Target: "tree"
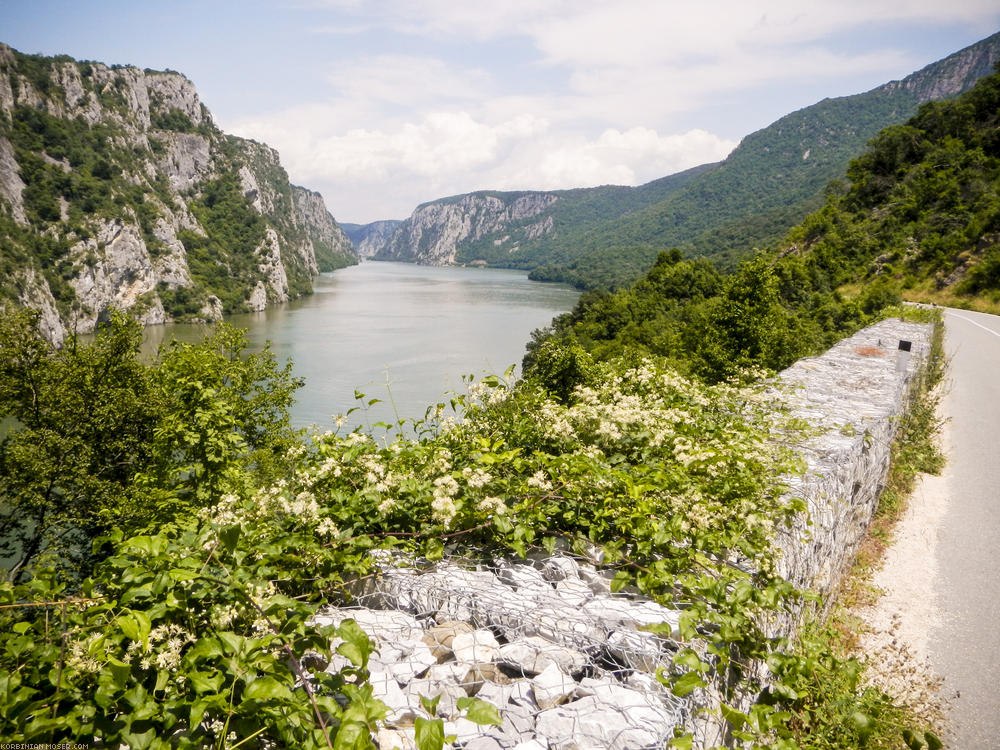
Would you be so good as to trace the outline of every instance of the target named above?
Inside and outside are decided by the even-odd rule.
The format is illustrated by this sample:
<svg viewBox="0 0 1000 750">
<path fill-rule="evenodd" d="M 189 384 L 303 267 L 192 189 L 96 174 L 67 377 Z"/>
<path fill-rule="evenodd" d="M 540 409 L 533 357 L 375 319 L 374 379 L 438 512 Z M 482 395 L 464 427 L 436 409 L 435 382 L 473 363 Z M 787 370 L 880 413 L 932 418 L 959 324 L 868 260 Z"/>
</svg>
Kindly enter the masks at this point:
<svg viewBox="0 0 1000 750">
<path fill-rule="evenodd" d="M 0 554 L 12 580 L 21 580 L 34 565 L 56 563 L 72 574 L 85 573 L 94 560 L 90 542 L 116 528 L 131 534 L 169 521 L 178 515 L 210 502 L 244 482 L 272 476 L 280 460 L 297 440 L 287 417 L 299 381 L 291 376 L 290 364 L 279 369 L 270 350 L 247 354 L 245 334 L 225 324 L 199 344 L 174 344 L 152 365 L 140 361 L 141 328 L 117 312 L 90 344 L 73 337 L 59 350 L 40 337 L 36 312 L 21 311 L 0 315 L 0 413 L 8 417 L 6 433 L 0 436 Z"/>
</svg>

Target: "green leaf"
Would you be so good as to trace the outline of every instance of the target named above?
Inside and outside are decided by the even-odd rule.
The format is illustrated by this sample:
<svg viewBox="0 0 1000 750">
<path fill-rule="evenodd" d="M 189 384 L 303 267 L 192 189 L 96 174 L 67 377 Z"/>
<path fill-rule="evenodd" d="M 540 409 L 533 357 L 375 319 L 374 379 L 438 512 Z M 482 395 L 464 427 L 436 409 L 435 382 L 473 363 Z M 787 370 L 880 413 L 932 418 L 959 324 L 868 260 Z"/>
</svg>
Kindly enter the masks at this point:
<svg viewBox="0 0 1000 750">
<path fill-rule="evenodd" d="M 139 630 L 139 626 L 135 618 L 130 614 L 123 614 L 118 617 L 118 625 L 122 632 L 131 640 L 136 642 L 140 642 Z"/>
<path fill-rule="evenodd" d="M 443 542 L 437 538 L 432 538 L 425 541 L 423 553 L 425 558 L 430 562 L 435 562 L 440 560 L 443 558 L 444 550 Z"/>
<path fill-rule="evenodd" d="M 746 714 L 736 709 L 731 707 L 724 703 L 721 703 L 721 712 L 724 719 L 733 727 L 737 729 L 741 728 L 748 723 L 748 718 Z"/>
<path fill-rule="evenodd" d="M 705 664 L 694 650 L 690 648 L 683 648 L 673 657 L 673 663 L 677 666 L 704 673 L 708 670 L 708 665 Z M 639 629 L 645 629 L 645 625 Z"/>
<path fill-rule="evenodd" d="M 241 534 L 242 528 L 238 525 L 233 525 L 220 530 L 219 535 L 221 541 L 226 550 L 231 553 L 235 549 Z"/>
<path fill-rule="evenodd" d="M 936 735 L 929 731 L 925 731 L 924 738 L 927 744 L 929 750 L 941 750 L 944 746 L 941 740 Z"/>
<path fill-rule="evenodd" d="M 361 722 L 348 720 L 342 723 L 339 728 L 333 746 L 335 750 L 368 750 L 373 747 L 368 726 Z"/>
<path fill-rule="evenodd" d="M 373 649 L 373 645 L 368 636 L 355 621 L 350 619 L 342 622 L 337 629 L 337 635 L 345 641 L 337 647 L 337 652 L 349 659 L 355 666 L 363 668 L 367 666 L 368 659 Z"/>
<path fill-rule="evenodd" d="M 859 711 L 856 711 L 851 714 L 851 722 L 855 730 L 863 742 L 871 735 L 875 728 L 875 723 L 872 718 Z"/>
<path fill-rule="evenodd" d="M 910 750 L 922 750 L 924 743 L 911 730 L 907 729 L 902 731 L 902 737 L 905 743 Z"/>
<path fill-rule="evenodd" d="M 474 723 L 482 725 L 493 725 L 498 726 L 502 724 L 502 720 L 496 707 L 488 702 L 475 698 L 469 697 L 461 698 L 457 701 L 457 707 L 461 710 L 466 710 L 466 718 Z"/>
<path fill-rule="evenodd" d="M 677 678 L 673 681 L 672 692 L 679 697 L 683 697 L 689 694 L 698 688 L 704 687 L 707 683 L 699 676 L 697 672 L 687 672 Z"/>
<path fill-rule="evenodd" d="M 444 728 L 443 720 L 439 719 L 427 720 L 420 717 L 416 717 L 414 725 L 415 729 L 415 737 L 418 750 L 442 750 L 444 743 Z"/>
<path fill-rule="evenodd" d="M 197 693 L 216 693 L 221 685 L 224 677 L 218 672 L 211 672 L 194 671 L 186 674 L 191 683 Z"/>
<path fill-rule="evenodd" d="M 269 676 L 263 676 L 252 681 L 245 689 L 243 695 L 244 699 L 261 701 L 278 700 L 292 700 L 292 694 L 288 686 Z"/>
<path fill-rule="evenodd" d="M 692 750 L 693 744 L 693 736 L 690 734 L 686 734 L 679 737 L 675 737 L 670 740 L 668 747 L 677 750 Z"/>
<path fill-rule="evenodd" d="M 433 698 L 428 698 L 420 694 L 419 699 L 421 704 L 425 711 L 431 716 L 436 716 L 437 708 L 441 698 L 441 694 Z"/>
</svg>

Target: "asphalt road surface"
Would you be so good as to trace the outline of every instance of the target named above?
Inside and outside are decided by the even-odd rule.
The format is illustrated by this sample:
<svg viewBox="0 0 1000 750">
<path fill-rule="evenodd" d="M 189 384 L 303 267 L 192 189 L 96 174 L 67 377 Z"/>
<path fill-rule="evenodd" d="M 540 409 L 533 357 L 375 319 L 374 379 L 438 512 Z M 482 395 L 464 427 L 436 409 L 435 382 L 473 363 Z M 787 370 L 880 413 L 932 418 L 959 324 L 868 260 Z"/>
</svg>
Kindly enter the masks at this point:
<svg viewBox="0 0 1000 750">
<path fill-rule="evenodd" d="M 942 694 L 951 701 L 951 728 L 946 734 L 946 746 L 955 750 L 984 750 L 1000 748 L 1000 316 L 949 309 L 945 311 L 945 347 L 950 359 L 950 389 L 942 403 L 943 416 L 950 420 L 947 483 L 947 507 L 937 538 L 938 563 L 933 589 L 940 621 L 930 634 L 930 658 L 935 671 L 944 678 Z"/>
</svg>

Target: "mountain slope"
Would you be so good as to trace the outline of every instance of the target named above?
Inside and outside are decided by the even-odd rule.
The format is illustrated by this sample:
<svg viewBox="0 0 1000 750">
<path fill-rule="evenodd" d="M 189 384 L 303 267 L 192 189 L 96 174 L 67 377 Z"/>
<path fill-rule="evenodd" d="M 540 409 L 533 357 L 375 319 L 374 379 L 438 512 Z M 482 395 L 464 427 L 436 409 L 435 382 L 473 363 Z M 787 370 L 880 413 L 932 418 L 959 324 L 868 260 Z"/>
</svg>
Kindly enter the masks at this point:
<svg viewBox="0 0 1000 750">
<path fill-rule="evenodd" d="M 418 206 L 410 217 L 396 226 L 391 234 L 366 233 L 367 250 L 374 258 L 433 264 L 468 263 L 484 261 L 491 265 L 528 269 L 563 261 L 567 256 L 538 241 L 542 238 L 593 227 L 659 201 L 714 165 L 704 165 L 636 187 L 612 186 L 556 191 L 482 191 L 435 200 Z"/>
<path fill-rule="evenodd" d="M 651 263 L 659 249 L 677 246 L 690 255 L 707 255 L 729 263 L 756 247 L 772 243 L 823 201 L 823 188 L 833 179 L 842 178 L 848 163 L 880 129 L 910 118 L 923 102 L 954 96 L 970 89 L 978 79 L 989 74 L 1000 55 L 1000 34 L 996 34 L 904 78 L 858 95 L 829 99 L 785 116 L 768 127 L 746 137 L 725 161 L 657 204 L 591 230 L 567 233 L 560 241 L 563 246 L 574 248 L 577 256 L 559 269 L 549 269 L 543 278 L 563 279 L 591 285 L 591 279 L 613 277 L 620 282 L 630 280 L 629 274 L 617 272 L 630 258 L 632 267 Z"/>
<path fill-rule="evenodd" d="M 402 222 L 398 220 L 382 220 L 363 225 L 347 223 L 340 223 L 341 227 L 353 245 L 359 258 L 369 258 L 375 255 L 384 245 L 395 230 Z"/>
<path fill-rule="evenodd" d="M 661 253 L 651 270 L 634 285 L 613 294 L 588 292 L 572 312 L 555 320 L 553 331 L 537 333 L 526 360 L 526 372 L 558 372 L 571 361 L 576 372 L 587 370 L 565 352 L 581 347 L 588 355 L 602 360 L 632 349 L 667 357 L 678 367 L 715 381 L 736 375 L 740 367 L 763 366 L 779 369 L 870 322 L 882 308 L 903 297 L 976 307 L 1000 306 L 1000 66 L 998 72 L 981 80 L 972 90 L 954 99 L 924 104 L 909 122 L 883 129 L 847 170 L 848 184 L 789 234 L 779 249 L 755 256 L 726 276 L 704 259 L 683 259 L 679 250 Z"/>
<path fill-rule="evenodd" d="M 41 325 L 52 340 L 59 341 L 68 330 L 89 331 L 110 307 L 130 310 L 146 324 L 175 320 L 217 319 L 225 312 L 254 310 L 307 293 L 318 270 L 317 248 L 340 231 L 316 194 L 311 197 L 293 190 L 273 148 L 224 134 L 214 124 L 191 82 L 179 74 L 27 55 L 0 44 L 0 303 L 25 305 L 42 311 Z"/>
<path fill-rule="evenodd" d="M 848 163 L 881 128 L 907 120 L 922 102 L 953 96 L 967 90 L 1000 59 L 1000 34 L 996 34 L 906 77 L 859 95 L 826 100 L 783 117 L 770 126 L 746 137 L 726 160 L 716 165 L 706 165 L 635 188 L 612 186 L 588 189 L 533 193 L 535 210 L 516 218 L 514 204 L 528 193 L 479 192 L 425 203 L 373 252 L 378 257 L 429 263 L 467 263 L 480 260 L 492 265 L 528 269 L 534 279 L 570 282 L 584 288 L 617 289 L 640 277 L 664 248 L 679 247 L 688 255 L 709 256 L 724 265 L 730 265 L 756 247 L 771 244 L 823 203 L 826 185 L 843 176 Z"/>
</svg>

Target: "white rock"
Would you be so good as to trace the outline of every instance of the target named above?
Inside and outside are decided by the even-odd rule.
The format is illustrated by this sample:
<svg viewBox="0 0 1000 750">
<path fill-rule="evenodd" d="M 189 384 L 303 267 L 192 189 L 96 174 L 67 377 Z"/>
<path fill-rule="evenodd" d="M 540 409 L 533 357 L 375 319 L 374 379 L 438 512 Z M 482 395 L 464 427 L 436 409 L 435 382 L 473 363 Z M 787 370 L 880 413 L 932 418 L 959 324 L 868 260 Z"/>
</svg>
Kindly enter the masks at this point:
<svg viewBox="0 0 1000 750">
<path fill-rule="evenodd" d="M 373 697 L 383 702 L 389 710 L 387 720 L 393 723 L 399 723 L 412 720 L 417 715 L 398 683 L 391 673 L 379 671 L 371 671 L 369 681 L 373 688 Z"/>
<path fill-rule="evenodd" d="M 483 735 L 486 727 L 462 717 L 453 720 L 444 722 L 444 736 L 455 735 L 457 743 L 462 743 L 479 736 Z"/>
<path fill-rule="evenodd" d="M 460 686 L 452 682 L 444 680 L 431 680 L 423 678 L 413 680 L 403 689 L 411 708 L 424 712 L 419 698 L 433 699 L 440 696 L 437 708 L 437 716 L 445 718 L 456 718 L 460 713 L 457 707 L 457 700 L 467 697 L 465 690 Z"/>
<path fill-rule="evenodd" d="M 663 642 L 652 633 L 627 630 L 620 630 L 610 634 L 607 641 L 607 651 L 615 661 L 623 666 L 648 672 L 655 672 L 657 667 L 669 663 L 670 658 L 663 648 Z"/>
<path fill-rule="evenodd" d="M 635 629 L 640 626 L 664 623 L 670 624 L 675 635 L 679 626 L 680 613 L 649 601 L 636 601 L 608 596 L 597 596 L 582 607 L 582 611 L 588 615 L 597 619 L 609 629 L 624 626 Z"/>
<path fill-rule="evenodd" d="M 416 750 L 415 731 L 411 728 L 406 727 L 402 728 L 383 728 L 379 729 L 376 735 L 376 744 L 379 750 Z"/>
<path fill-rule="evenodd" d="M 561 581 L 567 578 L 579 578 L 579 567 L 577 562 L 572 558 L 560 556 L 556 556 L 546 559 L 542 564 L 542 572 L 545 578 L 550 581 Z"/>
<path fill-rule="evenodd" d="M 519 743 L 512 748 L 512 750 L 548 750 L 548 744 L 544 744 L 535 738 L 527 741 Z"/>
<path fill-rule="evenodd" d="M 503 750 L 503 746 L 498 739 L 489 735 L 480 735 L 467 741 L 462 750 Z"/>
<path fill-rule="evenodd" d="M 437 664 L 428 669 L 425 677 L 430 680 L 446 681 L 451 682 L 463 688 L 468 695 L 474 695 L 483 683 L 476 679 L 476 670 L 474 665 L 460 662 L 449 662 L 442 664 Z"/>
<path fill-rule="evenodd" d="M 557 582 L 556 590 L 560 599 L 566 604 L 573 607 L 581 607 L 593 597 L 593 592 L 588 583 L 578 578 L 566 578 Z"/>
<path fill-rule="evenodd" d="M 607 595 L 611 593 L 611 582 L 613 575 L 611 572 L 597 569 L 590 565 L 584 564 L 579 565 L 580 578 L 587 583 L 593 593 Z"/>
<path fill-rule="evenodd" d="M 452 642 L 452 647 L 456 660 L 460 662 L 477 663 L 487 663 L 495 661 L 499 653 L 499 644 L 492 632 L 487 630 L 477 630 L 471 633 L 461 633 L 455 636 Z"/>
<path fill-rule="evenodd" d="M 566 673 L 573 674 L 583 669 L 588 662 L 587 656 L 578 651 L 561 646 L 536 636 L 528 636 L 511 642 L 500 647 L 498 661 L 532 675 L 540 673 L 550 665 L 555 664 Z"/>
<path fill-rule="evenodd" d="M 427 645 L 421 641 L 403 641 L 397 644 L 397 649 L 403 652 L 389 664 L 389 670 L 400 684 L 404 684 L 423 674 L 432 666 L 437 664 L 437 659 Z"/>
<path fill-rule="evenodd" d="M 588 696 L 573 702 L 544 711 L 537 716 L 536 731 L 547 738 L 550 750 L 637 750 L 661 745 L 672 733 L 672 728 L 679 717 L 674 716 L 661 705 L 635 705 L 622 708 L 610 703 L 606 703 L 596 696 Z"/>
<path fill-rule="evenodd" d="M 541 571 L 530 565 L 513 564 L 500 567 L 497 572 L 498 579 L 503 583 L 516 589 L 526 588 L 536 590 L 551 590 L 551 584 L 543 575 Z"/>
<path fill-rule="evenodd" d="M 531 680 L 535 701 L 540 709 L 550 708 L 566 701 L 576 692 L 577 684 L 573 679 L 553 663 Z"/>
<path fill-rule="evenodd" d="M 381 640 L 391 644 L 401 640 L 421 640 L 424 631 L 419 621 L 408 613 L 397 610 L 380 610 L 363 608 L 355 609 L 342 609 L 330 607 L 317 613 L 314 617 L 315 623 L 323 625 L 338 625 L 345 620 L 352 619 L 372 638 Z"/>
</svg>

